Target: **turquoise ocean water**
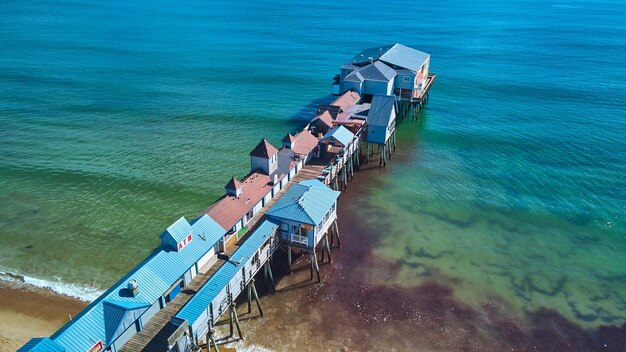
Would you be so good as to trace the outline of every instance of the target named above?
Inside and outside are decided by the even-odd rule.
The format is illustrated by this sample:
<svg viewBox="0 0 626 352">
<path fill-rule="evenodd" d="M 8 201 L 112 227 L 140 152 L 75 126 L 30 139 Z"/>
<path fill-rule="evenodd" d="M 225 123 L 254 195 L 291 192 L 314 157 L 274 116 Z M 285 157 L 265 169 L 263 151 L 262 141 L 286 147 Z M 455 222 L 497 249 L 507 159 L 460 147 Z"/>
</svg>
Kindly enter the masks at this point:
<svg viewBox="0 0 626 352">
<path fill-rule="evenodd" d="M 359 49 L 397 41 L 432 54 L 431 70 L 440 75 L 419 123 L 404 122 L 399 129 L 399 150 L 389 169 L 364 176 L 360 195 L 344 207 L 364 218 L 359 228 L 373 241 L 372 257 L 399 265 L 394 277 L 386 277 L 383 284 L 410 288 L 428 279 L 447 278 L 461 301 L 476 306 L 486 297 L 503 298 L 513 315 L 549 307 L 580 326 L 621 325 L 626 319 L 626 44 L 626 7 L 623 2 L 491 1 L 475 3 L 449 1 L 422 3 L 362 1 L 357 4 L 306 1 L 225 3 L 197 1 L 1 1 L 0 5 L 0 272 L 23 276 L 29 282 L 92 298 L 150 253 L 158 243 L 158 235 L 182 214 L 190 219 L 221 195 L 230 176 L 244 176 L 249 166 L 248 152 L 262 136 L 277 144 L 284 134 L 302 126 L 312 115 L 316 102 L 328 97 L 332 75 Z M 371 282 L 381 281 L 373 267 Z"/>
</svg>

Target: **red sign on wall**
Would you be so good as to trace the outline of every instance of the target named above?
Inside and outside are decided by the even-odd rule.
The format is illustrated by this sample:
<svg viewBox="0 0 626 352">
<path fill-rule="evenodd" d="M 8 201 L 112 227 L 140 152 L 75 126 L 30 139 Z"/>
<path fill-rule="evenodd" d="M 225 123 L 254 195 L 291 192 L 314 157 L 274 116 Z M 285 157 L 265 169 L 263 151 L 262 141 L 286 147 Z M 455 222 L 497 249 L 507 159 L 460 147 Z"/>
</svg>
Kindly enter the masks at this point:
<svg viewBox="0 0 626 352">
<path fill-rule="evenodd" d="M 99 340 L 94 346 L 90 348 L 87 352 L 101 352 L 103 349 L 103 345 L 102 340 Z"/>
<path fill-rule="evenodd" d="M 191 233 L 181 241 L 178 244 L 178 251 L 182 250 L 184 247 L 192 241 L 192 233 Z"/>
</svg>

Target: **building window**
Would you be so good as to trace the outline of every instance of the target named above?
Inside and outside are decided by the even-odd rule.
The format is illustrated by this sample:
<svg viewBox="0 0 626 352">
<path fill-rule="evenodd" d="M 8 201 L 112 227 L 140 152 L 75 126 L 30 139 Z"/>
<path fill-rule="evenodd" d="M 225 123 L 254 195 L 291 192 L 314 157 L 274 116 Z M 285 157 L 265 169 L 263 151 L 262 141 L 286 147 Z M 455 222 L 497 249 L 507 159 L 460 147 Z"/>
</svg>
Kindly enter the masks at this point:
<svg viewBox="0 0 626 352">
<path fill-rule="evenodd" d="M 404 76 L 404 82 L 411 82 L 412 80 L 411 76 Z"/>
<path fill-rule="evenodd" d="M 283 223 L 281 225 L 281 231 L 287 233 L 289 230 L 289 224 Z"/>
</svg>

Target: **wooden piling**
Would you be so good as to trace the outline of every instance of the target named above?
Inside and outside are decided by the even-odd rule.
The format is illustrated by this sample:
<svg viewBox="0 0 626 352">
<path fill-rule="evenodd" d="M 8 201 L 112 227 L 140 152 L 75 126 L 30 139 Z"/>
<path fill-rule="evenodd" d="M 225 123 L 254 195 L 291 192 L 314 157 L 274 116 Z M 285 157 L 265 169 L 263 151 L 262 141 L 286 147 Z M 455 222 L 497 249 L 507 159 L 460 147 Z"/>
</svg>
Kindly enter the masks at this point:
<svg viewBox="0 0 626 352">
<path fill-rule="evenodd" d="M 243 341 L 244 337 L 242 333 L 236 309 L 236 305 L 234 302 L 231 304 L 230 315 L 230 337 L 233 337 L 233 323 L 234 323 L 238 333 L 239 336 Z"/>
<path fill-rule="evenodd" d="M 292 272 L 291 263 L 292 265 L 292 258 L 291 247 L 289 244 L 287 247 L 288 265 L 288 271 L 290 275 Z"/>
<path fill-rule="evenodd" d="M 256 302 L 257 307 L 260 313 L 261 317 L 265 316 L 264 315 L 260 302 L 259 298 L 255 285 L 255 279 L 253 278 L 249 284 L 249 287 L 251 287 L 254 298 Z"/>
<path fill-rule="evenodd" d="M 273 292 L 276 293 L 276 285 L 273 277 L 273 273 L 271 268 L 271 264 L 268 260 L 266 263 L 267 274 L 268 272 L 270 280 L 270 281 Z"/>
<path fill-rule="evenodd" d="M 252 313 L 251 312 L 251 307 L 252 291 L 252 287 L 249 282 L 249 284 L 247 286 L 247 293 L 248 295 L 247 300 L 248 314 Z"/>
<path fill-rule="evenodd" d="M 337 221 L 336 219 L 332 226 L 334 228 L 335 232 L 335 237 L 337 241 L 338 248 L 342 247 L 341 246 L 339 235 L 338 227 L 337 225 Z"/>
<path fill-rule="evenodd" d="M 207 351 L 211 351 L 211 347 L 212 345 L 215 351 L 215 352 L 219 352 L 219 349 L 215 339 L 215 332 L 212 328 L 210 324 L 210 322 L 208 322 L 207 339 Z"/>
<path fill-rule="evenodd" d="M 317 255 L 315 249 L 313 248 L 314 249 L 310 251 L 311 261 L 311 269 L 312 267 L 311 276 L 311 281 L 313 278 L 313 270 L 315 270 L 317 278 L 318 283 L 321 282 L 319 267 L 317 259 Z"/>
<path fill-rule="evenodd" d="M 332 264 L 332 260 L 330 247 L 328 238 L 328 234 L 327 233 L 324 237 L 324 239 L 323 246 L 325 247 L 328 257 L 328 262 Z M 323 257 L 322 260 L 323 262 Z"/>
</svg>

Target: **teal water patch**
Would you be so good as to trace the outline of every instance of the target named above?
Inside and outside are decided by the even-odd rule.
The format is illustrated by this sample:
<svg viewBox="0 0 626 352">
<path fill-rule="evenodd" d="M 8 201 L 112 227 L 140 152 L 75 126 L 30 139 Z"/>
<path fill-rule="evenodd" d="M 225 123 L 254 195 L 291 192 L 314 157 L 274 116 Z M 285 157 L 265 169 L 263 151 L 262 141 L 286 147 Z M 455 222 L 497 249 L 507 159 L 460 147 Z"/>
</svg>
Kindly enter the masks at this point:
<svg viewBox="0 0 626 352">
<path fill-rule="evenodd" d="M 399 128 L 399 148 L 388 171 L 374 174 L 368 170 L 364 181 L 376 186 L 348 207 L 359 214 L 370 230 L 366 235 L 376 240 L 375 255 L 399 266 L 395 277 L 386 279 L 386 284 L 415 287 L 431 279 L 453 285 L 456 295 L 465 302 L 478 306 L 494 301 L 507 306 L 520 317 L 544 308 L 552 308 L 567 318 L 584 326 L 595 327 L 603 324 L 620 325 L 626 318 L 626 260 L 623 255 L 626 250 L 626 226 L 622 205 L 621 181 L 597 184 L 593 181 L 603 177 L 601 163 L 579 167 L 565 161 L 568 156 L 558 155 L 560 149 L 536 142 L 533 147 L 524 147 L 523 143 L 502 138 L 477 138 L 442 132 L 430 127 L 430 112 L 426 112 L 424 122 L 401 124 Z M 615 164 L 606 165 L 605 170 L 612 180 L 618 180 Z M 372 282 L 381 281 L 382 277 L 371 277 Z M 559 169 L 557 160 L 561 160 L 563 167 Z"/>
</svg>

